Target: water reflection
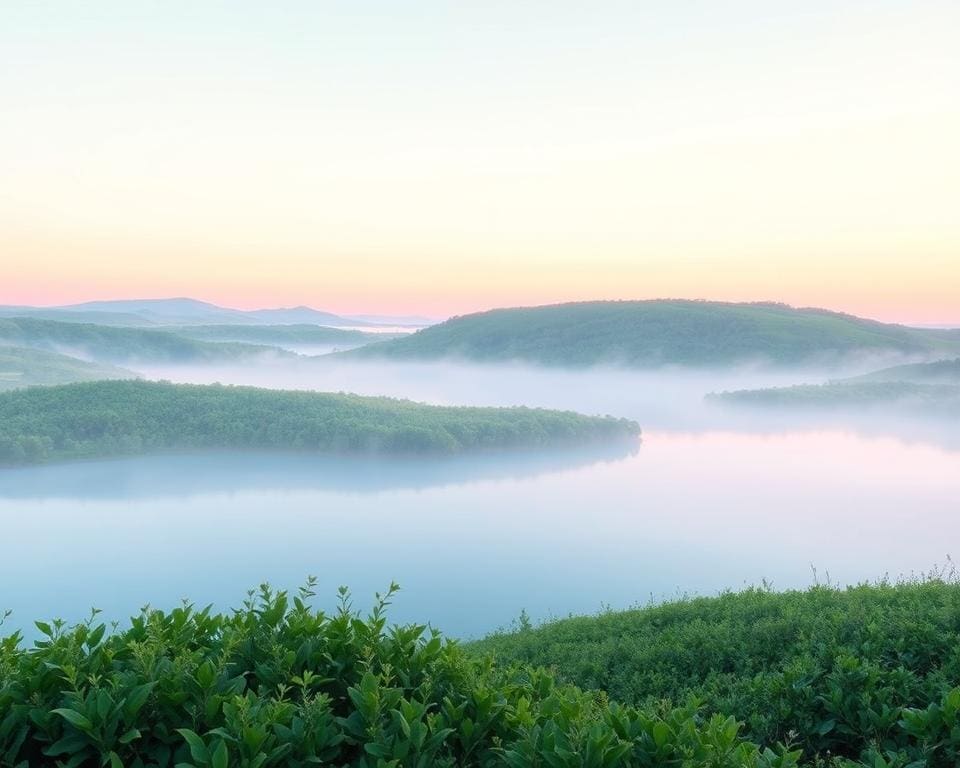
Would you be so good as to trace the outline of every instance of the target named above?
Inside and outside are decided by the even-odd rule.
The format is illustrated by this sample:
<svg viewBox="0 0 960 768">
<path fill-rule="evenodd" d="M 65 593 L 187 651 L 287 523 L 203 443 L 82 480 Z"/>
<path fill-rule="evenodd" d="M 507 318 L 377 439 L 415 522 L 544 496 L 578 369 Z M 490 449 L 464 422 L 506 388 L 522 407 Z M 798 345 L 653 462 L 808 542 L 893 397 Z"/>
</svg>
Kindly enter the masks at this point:
<svg viewBox="0 0 960 768">
<path fill-rule="evenodd" d="M 506 451 L 468 456 L 397 458 L 373 457 L 336 457 L 299 453 L 249 453 L 231 452 L 150 456 L 16 468 L 0 469 L 0 497 L 10 499 L 75 499 L 79 501 L 100 499 L 129 500 L 244 492 L 316 490 L 364 494 L 406 489 L 414 490 L 502 479 L 520 479 L 604 462 L 619 461 L 637 453 L 641 441 L 632 439 L 572 448 L 537 451 Z"/>
<path fill-rule="evenodd" d="M 110 618 L 124 618 L 147 602 L 168 608 L 184 596 L 225 609 L 238 604 L 246 588 L 264 581 L 295 588 L 308 573 L 320 576 L 320 604 L 331 606 L 337 585 L 350 584 L 360 604 L 395 578 L 404 588 L 391 615 L 398 620 L 431 621 L 454 635 L 476 636 L 508 623 L 525 608 L 534 618 L 595 611 L 605 604 L 622 607 L 682 591 L 704 594 L 769 578 L 779 588 L 809 585 L 812 564 L 841 584 L 924 569 L 942 562 L 960 536 L 960 454 L 888 438 L 869 439 L 839 431 L 755 435 L 723 432 L 649 432 L 635 455 L 606 460 L 535 467 L 446 467 L 446 474 L 410 483 L 402 467 L 334 479 L 343 463 L 322 470 L 305 457 L 291 470 L 283 457 L 160 457 L 108 463 L 64 465 L 3 474 L 0 508 L 5 534 L 0 569 L 0 606 L 15 609 L 12 626 L 32 627 L 32 619 L 59 615 L 76 621 L 94 604 Z"/>
</svg>

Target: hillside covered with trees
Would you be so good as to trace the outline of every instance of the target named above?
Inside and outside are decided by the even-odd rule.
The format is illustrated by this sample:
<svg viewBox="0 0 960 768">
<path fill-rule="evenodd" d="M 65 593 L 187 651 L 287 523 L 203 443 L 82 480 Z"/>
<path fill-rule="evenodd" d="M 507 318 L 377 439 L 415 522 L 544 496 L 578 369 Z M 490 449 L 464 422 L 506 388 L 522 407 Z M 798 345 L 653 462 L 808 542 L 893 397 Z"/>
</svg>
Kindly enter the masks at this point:
<svg viewBox="0 0 960 768">
<path fill-rule="evenodd" d="M 88 362 L 52 352 L 28 348 L 0 346 L 0 391 L 10 389 L 39 385 L 53 385 L 84 381 L 127 378 L 135 378 L 135 373 L 104 364 Z"/>
<path fill-rule="evenodd" d="M 160 452 L 231 449 L 269 449 L 331 453 L 444 454 L 498 449 L 533 448 L 581 444 L 589 441 L 635 438 L 640 427 L 627 420 L 529 408 L 479 408 L 430 406 L 407 401 L 342 394 L 282 391 L 242 387 L 186 385 L 140 381 L 103 381 L 51 387 L 37 387 L 0 394 L 0 463 L 11 464 Z"/>
<path fill-rule="evenodd" d="M 236 343 L 202 341 L 159 330 L 115 326 L 32 318 L 0 318 L 0 344 L 22 347 L 28 347 L 77 356 L 108 363 L 127 364 L 140 362 L 194 363 L 245 360 L 266 355 L 290 356 L 287 352 L 270 347 Z"/>
<path fill-rule="evenodd" d="M 747 390 L 737 390 L 707 395 L 707 401 L 726 405 L 765 408 L 779 407 L 793 409 L 863 409 L 879 407 L 894 408 L 899 412 L 935 416 L 960 416 L 960 386 L 944 384 L 924 384 L 905 381 L 839 381 L 818 385 L 808 384 Z"/>
<path fill-rule="evenodd" d="M 850 382 L 911 382 L 921 384 L 953 384 L 960 385 L 960 358 L 923 363 L 908 364 L 886 368 L 846 380 Z"/>
<path fill-rule="evenodd" d="M 357 358 L 434 359 L 451 358 L 482 362 L 519 361 L 548 366 L 586 366 L 604 364 L 644 367 L 671 365 L 708 366 L 755 363 L 784 365 L 839 362 L 860 355 L 940 356 L 960 350 L 960 339 L 941 333 L 876 322 L 820 309 L 797 309 L 781 304 L 759 303 L 742 304 L 683 300 L 585 302 L 526 308 L 499 309 L 454 318 L 401 339 L 375 344 L 341 354 Z"/>
</svg>

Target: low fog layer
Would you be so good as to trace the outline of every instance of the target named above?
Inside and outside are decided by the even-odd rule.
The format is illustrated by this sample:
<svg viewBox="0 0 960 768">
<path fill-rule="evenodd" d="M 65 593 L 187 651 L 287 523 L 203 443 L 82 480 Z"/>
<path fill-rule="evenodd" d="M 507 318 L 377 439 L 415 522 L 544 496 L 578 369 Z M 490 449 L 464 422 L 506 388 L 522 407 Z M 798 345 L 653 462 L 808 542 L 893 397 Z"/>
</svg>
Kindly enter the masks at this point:
<svg viewBox="0 0 960 768">
<path fill-rule="evenodd" d="M 273 388 L 347 392 L 405 398 L 429 403 L 451 405 L 519 405 L 574 410 L 585 414 L 624 417 L 636 420 L 644 430 L 690 431 L 695 432 L 716 430 L 758 432 L 848 428 L 866 434 L 893 435 L 960 448 L 960 430 L 955 419 L 924 418 L 890 409 L 834 409 L 822 412 L 784 408 L 753 409 L 728 407 L 707 398 L 711 393 L 826 383 L 843 377 L 860 375 L 884 366 L 880 359 L 864 359 L 846 368 L 771 369 L 751 367 L 711 370 L 669 369 L 638 371 L 616 368 L 594 368 L 577 371 L 518 365 L 493 365 L 450 363 L 402 363 L 305 358 L 273 361 L 268 365 L 152 366 L 138 369 L 147 377 L 178 382 L 242 384 Z"/>
</svg>

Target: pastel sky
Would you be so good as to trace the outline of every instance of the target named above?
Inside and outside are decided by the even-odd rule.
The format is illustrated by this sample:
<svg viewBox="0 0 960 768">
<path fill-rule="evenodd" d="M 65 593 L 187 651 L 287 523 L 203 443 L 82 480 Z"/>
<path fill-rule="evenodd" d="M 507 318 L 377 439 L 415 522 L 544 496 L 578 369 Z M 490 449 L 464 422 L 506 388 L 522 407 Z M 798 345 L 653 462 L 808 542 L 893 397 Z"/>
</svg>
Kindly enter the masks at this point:
<svg viewBox="0 0 960 768">
<path fill-rule="evenodd" d="M 577 0 L 487 0 L 476 2 L 369 0 L 4 0 L 0 5 L 0 303 L 54 304 L 104 298 L 188 295 L 237 307 L 306 304 L 335 311 L 448 314 L 496 306 L 594 298 L 696 297 L 826 306 L 882 319 L 923 323 L 960 323 L 960 5 L 956 0 L 723 0 Z"/>
</svg>

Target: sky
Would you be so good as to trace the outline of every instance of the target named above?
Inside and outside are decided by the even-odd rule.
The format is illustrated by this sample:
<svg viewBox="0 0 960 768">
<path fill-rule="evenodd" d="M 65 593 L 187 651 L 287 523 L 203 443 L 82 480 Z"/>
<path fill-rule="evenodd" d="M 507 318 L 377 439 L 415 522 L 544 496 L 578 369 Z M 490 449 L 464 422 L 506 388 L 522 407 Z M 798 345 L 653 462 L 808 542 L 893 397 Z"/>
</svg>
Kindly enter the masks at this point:
<svg viewBox="0 0 960 768">
<path fill-rule="evenodd" d="M 292 0 L 4 0 L 0 5 L 0 303 L 57 304 L 97 299 L 190 296 L 240 308 L 306 304 L 337 312 L 417 313 L 439 317 L 497 306 L 591 299 L 676 297 L 783 301 L 900 322 L 960 324 L 960 2 L 950 1 L 756 0 L 419 2 Z"/>
</svg>

